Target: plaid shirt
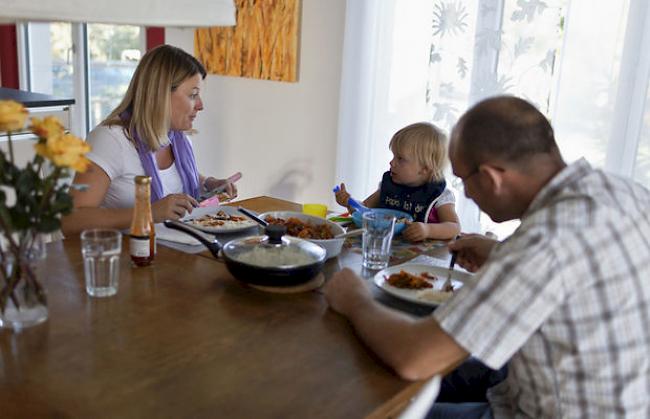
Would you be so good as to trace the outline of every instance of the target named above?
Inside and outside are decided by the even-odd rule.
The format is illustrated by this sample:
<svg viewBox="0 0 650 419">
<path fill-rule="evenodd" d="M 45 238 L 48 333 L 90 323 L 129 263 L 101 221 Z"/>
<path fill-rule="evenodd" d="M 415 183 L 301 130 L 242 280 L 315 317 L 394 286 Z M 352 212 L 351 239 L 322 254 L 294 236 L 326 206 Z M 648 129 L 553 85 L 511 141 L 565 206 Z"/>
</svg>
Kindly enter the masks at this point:
<svg viewBox="0 0 650 419">
<path fill-rule="evenodd" d="M 650 412 L 650 192 L 633 182 L 592 169 L 586 161 L 581 160 L 567 167 L 540 191 L 522 218 L 522 223 L 512 236 L 495 247 L 486 263 L 476 276 L 476 283 L 462 288 L 454 298 L 433 313 L 442 328 L 462 346 L 489 366 L 496 369 L 509 362 L 508 379 L 490 390 L 489 398 L 495 417 L 571 418 L 626 417 L 649 418 Z"/>
</svg>

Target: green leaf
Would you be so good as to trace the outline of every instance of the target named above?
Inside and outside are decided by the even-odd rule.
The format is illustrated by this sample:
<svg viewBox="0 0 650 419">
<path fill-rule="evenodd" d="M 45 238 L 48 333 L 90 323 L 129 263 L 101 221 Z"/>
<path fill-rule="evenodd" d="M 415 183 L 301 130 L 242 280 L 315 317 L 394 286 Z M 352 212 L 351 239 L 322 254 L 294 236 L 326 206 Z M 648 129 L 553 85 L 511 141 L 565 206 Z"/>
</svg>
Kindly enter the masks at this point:
<svg viewBox="0 0 650 419">
<path fill-rule="evenodd" d="M 59 229 L 61 224 L 59 219 L 52 216 L 42 218 L 36 228 L 40 232 L 47 233 L 55 231 Z"/>
</svg>

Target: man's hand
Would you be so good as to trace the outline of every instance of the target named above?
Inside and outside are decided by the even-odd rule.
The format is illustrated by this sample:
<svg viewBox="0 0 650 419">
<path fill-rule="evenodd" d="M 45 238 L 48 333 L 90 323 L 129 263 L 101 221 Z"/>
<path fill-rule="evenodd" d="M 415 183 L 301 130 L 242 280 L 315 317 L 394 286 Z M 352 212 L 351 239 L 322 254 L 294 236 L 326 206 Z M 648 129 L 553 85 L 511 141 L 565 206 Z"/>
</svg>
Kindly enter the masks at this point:
<svg viewBox="0 0 650 419">
<path fill-rule="evenodd" d="M 332 276 L 325 285 L 323 290 L 326 298 L 331 308 L 336 311 L 344 315 L 349 316 L 352 310 L 364 303 L 373 300 L 372 295 L 370 291 L 362 279 L 351 270 L 346 267 Z"/>
<path fill-rule="evenodd" d="M 449 242 L 448 247 L 450 252 L 454 251 L 458 252 L 456 262 L 465 269 L 471 272 L 476 272 L 484 264 L 493 248 L 499 241 L 490 239 L 485 236 L 477 234 L 462 235 L 459 239 Z"/>
</svg>

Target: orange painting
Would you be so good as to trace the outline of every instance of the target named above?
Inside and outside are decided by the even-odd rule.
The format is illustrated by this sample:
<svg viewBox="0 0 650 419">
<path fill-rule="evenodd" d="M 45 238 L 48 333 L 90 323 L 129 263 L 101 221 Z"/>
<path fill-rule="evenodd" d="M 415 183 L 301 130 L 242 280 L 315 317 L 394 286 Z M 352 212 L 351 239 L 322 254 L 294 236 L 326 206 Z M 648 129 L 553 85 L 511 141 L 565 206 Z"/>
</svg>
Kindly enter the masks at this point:
<svg viewBox="0 0 650 419">
<path fill-rule="evenodd" d="M 298 69 L 298 41 L 300 0 L 235 0 L 237 12 L 236 27 L 214 27 L 197 29 L 195 33 L 195 55 L 205 65 L 208 73 L 279 81 L 296 82 Z"/>
</svg>

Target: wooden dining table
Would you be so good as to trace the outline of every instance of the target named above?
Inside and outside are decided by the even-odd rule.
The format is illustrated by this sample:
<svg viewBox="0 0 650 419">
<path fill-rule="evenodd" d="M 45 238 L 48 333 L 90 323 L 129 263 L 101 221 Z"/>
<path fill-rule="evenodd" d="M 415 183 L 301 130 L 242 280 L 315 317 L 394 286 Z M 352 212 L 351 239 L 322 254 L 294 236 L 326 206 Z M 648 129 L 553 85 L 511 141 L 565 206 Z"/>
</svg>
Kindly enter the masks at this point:
<svg viewBox="0 0 650 419">
<path fill-rule="evenodd" d="M 297 293 L 276 293 L 259 290 L 234 279 L 223 262 L 206 252 L 190 254 L 159 245 L 154 264 L 139 269 L 131 265 L 125 240 L 120 262 L 119 292 L 110 298 L 94 298 L 86 295 L 82 259 L 78 236 L 49 244 L 43 277 L 48 297 L 49 319 L 43 324 L 19 331 L 0 330 L 0 418 L 70 417 L 155 418 L 203 417 L 246 418 L 339 418 L 394 417 L 423 384 L 402 380 L 363 345 L 346 319 L 330 309 L 321 290 Z M 258 197 L 237 203 L 253 211 L 300 210 L 300 204 L 268 197 Z M 369 278 L 361 268 L 360 254 L 344 251 L 340 256 L 329 260 L 324 269 L 325 278 L 346 266 Z M 392 299 L 373 287 L 376 297 L 389 305 L 421 315 L 427 310 Z"/>
</svg>

